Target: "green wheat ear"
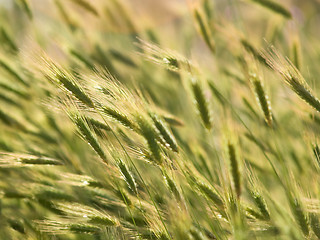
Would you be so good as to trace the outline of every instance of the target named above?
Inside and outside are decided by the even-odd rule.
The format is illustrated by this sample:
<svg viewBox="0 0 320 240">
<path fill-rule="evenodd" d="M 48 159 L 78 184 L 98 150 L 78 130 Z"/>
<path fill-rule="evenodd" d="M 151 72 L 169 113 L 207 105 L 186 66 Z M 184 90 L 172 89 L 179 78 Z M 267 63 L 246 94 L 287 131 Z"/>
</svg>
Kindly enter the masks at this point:
<svg viewBox="0 0 320 240">
<path fill-rule="evenodd" d="M 310 231 L 309 226 L 308 217 L 300 200 L 294 196 L 290 193 L 288 193 L 288 198 L 291 210 L 294 217 L 302 232 L 306 237 L 309 236 Z"/>
<path fill-rule="evenodd" d="M 280 4 L 275 1 L 269 0 L 250 0 L 250 1 L 258 4 L 274 12 L 275 13 L 279 14 L 286 18 L 291 19 L 292 17 L 292 13 L 291 15 L 290 11 Z"/>
<path fill-rule="evenodd" d="M 111 131 L 111 128 L 106 124 L 105 123 L 98 120 L 94 118 L 90 117 L 85 117 L 85 118 L 89 125 L 91 125 L 96 132 L 99 132 L 101 130 L 107 131 Z"/>
<path fill-rule="evenodd" d="M 34 19 L 33 18 L 33 16 L 30 5 L 29 0 L 16 0 L 21 6 L 27 15 L 30 20 Z"/>
<path fill-rule="evenodd" d="M 84 64 L 87 68 L 92 69 L 94 69 L 94 65 L 92 64 L 91 59 L 90 59 L 86 56 L 85 56 L 81 53 L 78 51 L 74 49 L 69 49 L 69 53 L 80 62 Z"/>
<path fill-rule="evenodd" d="M 174 152 L 178 152 L 178 146 L 174 137 L 165 124 L 159 116 L 153 113 L 150 113 L 150 115 L 153 121 L 155 126 L 167 144 Z"/>
<path fill-rule="evenodd" d="M 86 0 L 70 0 L 85 10 L 92 14 L 96 16 L 99 16 L 99 13 L 98 12 L 93 5 Z"/>
<path fill-rule="evenodd" d="M 227 149 L 230 167 L 231 172 L 231 176 L 233 181 L 234 188 L 237 196 L 239 198 L 241 194 L 241 177 L 239 167 L 239 161 L 234 143 L 233 143 L 230 141 L 228 141 L 227 145 Z"/>
<path fill-rule="evenodd" d="M 215 45 L 210 29 L 201 13 L 196 9 L 194 11 L 194 16 L 197 26 L 198 24 L 199 31 L 202 37 L 212 53 L 215 53 Z"/>
<path fill-rule="evenodd" d="M 138 128 L 135 122 L 133 121 L 126 115 L 113 108 L 109 107 L 102 107 L 103 114 L 104 114 L 128 128 L 135 131 L 138 131 Z"/>
<path fill-rule="evenodd" d="M 217 205 L 218 208 L 224 208 L 224 204 L 225 205 L 223 200 L 215 190 L 209 185 L 203 181 L 192 176 L 190 176 L 190 178 L 195 186 L 199 191 L 200 193 Z"/>
<path fill-rule="evenodd" d="M 320 1 L 237 0 L 186 0 L 188 7 L 183 1 L 129 0 L 0 0 L 0 130 L 0 239 L 66 239 L 97 240 L 108 239 L 183 240 L 320 239 L 320 148 L 318 136 L 320 132 L 320 98 L 316 96 L 318 89 L 311 89 L 317 71 L 318 43 L 311 33 L 320 22 L 316 14 Z M 258 51 L 259 40 L 264 35 L 289 54 L 291 62 L 272 47 L 264 52 Z M 306 111 L 287 107 L 295 95 L 307 103 Z M 272 78 L 277 71 L 290 89 L 282 90 Z M 150 39 L 159 45 L 138 40 L 138 48 L 134 43 L 137 36 Z M 306 58 L 301 62 L 300 46 L 305 52 Z M 306 70 L 307 82 L 300 73 L 299 68 Z M 271 96 L 275 103 L 272 110 L 269 100 Z M 184 53 L 179 54 L 165 46 Z M 309 120 L 308 114 L 315 115 Z"/>
<path fill-rule="evenodd" d="M 284 58 L 272 45 L 268 50 L 263 52 L 262 54 L 266 60 L 267 64 L 281 75 L 284 80 L 297 95 L 308 104 L 320 113 L 320 102 L 318 98 L 313 94 L 311 89 L 297 68 L 292 64 L 288 58 Z"/>
<path fill-rule="evenodd" d="M 143 56 L 150 61 L 160 65 L 172 71 L 179 72 L 184 72 L 182 71 L 191 72 L 197 72 L 197 70 L 196 66 L 194 66 L 190 60 L 182 56 L 176 52 L 168 49 L 163 49 L 156 45 L 140 39 L 139 38 L 139 42 L 137 44 L 141 49 L 143 52 Z"/>
<path fill-rule="evenodd" d="M 201 86 L 198 80 L 194 78 L 192 78 L 191 81 L 191 86 L 194 99 L 197 109 L 201 119 L 204 126 L 209 130 L 212 128 L 212 125 L 210 113 L 209 109 L 208 102 L 205 96 Z"/>
<path fill-rule="evenodd" d="M 309 215 L 310 221 L 310 223 L 312 230 L 316 236 L 320 239 L 320 227 L 319 214 L 314 213 L 310 213 Z"/>
<path fill-rule="evenodd" d="M 125 163 L 119 158 L 117 158 L 117 164 L 120 171 L 125 181 L 132 192 L 137 195 L 138 194 L 137 185 L 135 179 L 134 179 L 132 174 L 129 170 Z"/>
<path fill-rule="evenodd" d="M 94 104 L 92 100 L 79 84 L 77 82 L 75 78 L 69 73 L 47 58 L 44 58 L 45 63 L 47 67 L 47 72 L 44 73 L 45 77 L 52 82 L 56 84 L 61 88 L 67 92 L 68 94 L 72 93 L 72 95 L 85 105 L 93 109 L 94 105 Z"/>
<path fill-rule="evenodd" d="M 243 38 L 240 41 L 241 44 L 247 52 L 251 54 L 261 63 L 267 66 L 269 65 L 267 63 L 263 56 L 256 47 L 251 44 L 247 39 Z M 241 55 L 239 60 L 241 60 L 242 61 L 243 59 Z"/>
<path fill-rule="evenodd" d="M 271 106 L 268 95 L 267 95 L 262 82 L 260 78 L 255 74 L 254 73 L 250 73 L 249 75 L 249 79 L 252 85 L 253 90 L 256 96 L 257 101 L 263 112 L 265 120 L 269 126 L 272 126 L 273 122 L 271 108 Z"/>
<path fill-rule="evenodd" d="M 257 190 L 254 190 L 250 191 L 250 194 L 253 199 L 255 204 L 258 208 L 260 211 L 261 215 L 262 215 L 264 220 L 270 220 L 270 214 L 265 201 L 263 197 L 260 193 L 261 192 L 255 191 Z"/>
<path fill-rule="evenodd" d="M 71 114 L 71 118 L 75 124 L 77 126 L 80 133 L 87 142 L 99 156 L 105 163 L 108 163 L 107 157 L 106 156 L 96 137 L 94 135 L 89 126 L 87 122 L 84 118 L 77 114 Z"/>
<path fill-rule="evenodd" d="M 178 189 L 177 185 L 173 179 L 168 175 L 167 171 L 163 169 L 162 172 L 165 182 L 167 186 L 176 199 L 176 200 L 180 202 L 181 201 L 184 199 L 182 197 L 179 190 Z"/>
<path fill-rule="evenodd" d="M 149 121 L 144 117 L 140 115 L 136 117 L 136 121 L 139 127 L 140 132 L 147 142 L 148 147 L 152 155 L 152 160 L 153 158 L 156 162 L 156 163 L 161 165 L 163 161 L 163 159 L 161 155 L 161 150 L 159 145 L 158 144 L 157 140 L 159 137 L 155 130 Z"/>
</svg>

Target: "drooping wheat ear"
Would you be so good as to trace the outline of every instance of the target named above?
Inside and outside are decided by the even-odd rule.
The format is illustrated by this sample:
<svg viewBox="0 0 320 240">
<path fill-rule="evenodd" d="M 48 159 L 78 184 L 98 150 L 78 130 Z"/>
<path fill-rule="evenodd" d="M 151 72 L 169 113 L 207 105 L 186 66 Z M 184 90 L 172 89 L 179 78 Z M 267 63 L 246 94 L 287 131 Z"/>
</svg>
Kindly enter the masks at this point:
<svg viewBox="0 0 320 240">
<path fill-rule="evenodd" d="M 309 234 L 309 226 L 307 216 L 302 205 L 302 204 L 299 199 L 294 196 L 291 196 L 293 195 L 289 193 L 288 195 L 290 207 L 293 215 L 303 234 L 307 237 Z"/>
<path fill-rule="evenodd" d="M 117 77 L 118 74 L 114 67 L 113 62 L 111 62 L 110 56 L 105 54 L 105 50 L 99 44 L 95 44 L 94 52 L 92 56 L 93 59 L 99 62 L 101 66 L 105 67 L 113 76 Z"/>
<path fill-rule="evenodd" d="M 122 52 L 115 49 L 110 49 L 109 51 L 110 55 L 114 57 L 115 59 L 124 64 L 131 67 L 135 68 L 139 67 L 137 65 L 132 58 L 131 58 L 127 55 L 123 53 Z"/>
<path fill-rule="evenodd" d="M 312 229 L 314 233 L 318 238 L 319 240 L 320 238 L 320 228 L 319 215 L 315 213 L 310 213 L 309 216 L 310 220 L 310 224 Z"/>
<path fill-rule="evenodd" d="M 20 154 L 14 153 L 16 154 L 10 153 L 0 152 L 0 168 L 13 167 L 22 167 L 40 165 L 63 165 L 63 163 L 59 160 L 51 158 L 38 156 L 28 155 L 24 154 Z"/>
<path fill-rule="evenodd" d="M 102 109 L 103 113 L 107 115 L 109 117 L 115 120 L 124 126 L 135 131 L 137 131 L 138 128 L 134 122 L 126 115 L 113 108 L 109 107 L 102 107 Z"/>
<path fill-rule="evenodd" d="M 102 230 L 101 229 L 100 227 L 89 224 L 79 223 L 71 223 L 66 225 L 67 228 L 70 232 L 79 234 L 80 233 L 93 234 L 97 233 Z"/>
<path fill-rule="evenodd" d="M 256 210 L 250 207 L 247 207 L 245 208 L 247 216 L 249 213 L 250 218 L 251 216 L 253 217 L 260 220 L 265 220 L 264 216 L 262 216 L 262 214 Z"/>
<path fill-rule="evenodd" d="M 166 68 L 172 71 L 178 72 L 181 71 L 193 72 L 197 72 L 197 70 L 195 66 L 188 59 L 173 51 L 168 49 L 163 49 L 156 45 L 143 40 L 139 39 L 139 41 L 137 44 L 143 51 L 143 56 L 145 57 L 152 62 L 161 65 Z"/>
<path fill-rule="evenodd" d="M 210 29 L 207 24 L 204 18 L 200 12 L 196 9 L 194 11 L 194 17 L 200 33 L 203 39 L 209 48 L 212 53 L 215 53 L 215 45 Z"/>
<path fill-rule="evenodd" d="M 27 15 L 30 20 L 34 19 L 33 18 L 33 15 L 31 10 L 29 1 L 27 0 L 16 0 L 21 6 Z"/>
<path fill-rule="evenodd" d="M 157 164 L 161 164 L 163 160 L 161 154 L 161 150 L 159 146 L 157 141 L 158 137 L 157 135 L 158 135 L 153 127 L 148 120 L 144 117 L 140 115 L 139 114 L 136 118 L 136 121 L 139 127 L 139 130 L 141 134 L 145 139 L 147 142 L 149 150 L 151 151 L 152 157 L 156 162 Z"/>
<path fill-rule="evenodd" d="M 178 147 L 176 141 L 174 137 L 169 130 L 165 124 L 162 120 L 158 115 L 154 113 L 150 113 L 150 117 L 151 117 L 155 125 L 155 126 L 167 144 L 173 151 L 178 152 Z"/>
<path fill-rule="evenodd" d="M 170 177 L 165 169 L 163 169 L 162 172 L 165 182 L 167 186 L 176 199 L 177 201 L 181 201 L 182 199 L 182 197 L 180 193 L 176 184 L 172 178 Z"/>
<path fill-rule="evenodd" d="M 215 84 L 211 81 L 208 81 L 208 84 L 211 91 L 216 98 L 223 107 L 226 105 L 226 100 L 217 88 Z"/>
<path fill-rule="evenodd" d="M 75 200 L 74 196 L 71 195 L 65 191 L 58 189 L 54 187 L 43 185 L 39 185 L 41 186 L 35 186 L 33 187 L 35 188 L 30 190 L 34 193 L 34 196 L 39 200 L 54 201 L 52 200 L 71 202 Z"/>
<path fill-rule="evenodd" d="M 233 182 L 234 187 L 237 197 L 239 198 L 241 194 L 241 178 L 239 168 L 238 159 L 234 143 L 233 143 L 229 140 L 227 144 L 227 148 L 229 160 L 230 165 L 231 175 Z"/>
<path fill-rule="evenodd" d="M 224 205 L 224 203 L 220 196 L 218 195 L 214 189 L 207 184 L 202 181 L 198 179 L 196 179 L 195 182 L 196 186 L 203 195 L 212 201 L 219 207 L 223 207 Z"/>
<path fill-rule="evenodd" d="M 248 53 L 252 54 L 255 58 L 256 59 L 263 64 L 267 66 L 268 66 L 265 59 L 264 59 L 262 55 L 256 47 L 252 45 L 249 41 L 243 38 L 240 41 L 241 44 Z"/>
<path fill-rule="evenodd" d="M 97 139 L 94 135 L 92 131 L 90 129 L 87 122 L 86 122 L 85 118 L 84 118 L 77 114 L 70 114 L 71 118 L 78 128 L 79 131 L 82 136 L 86 141 L 100 157 L 105 163 L 108 163 L 107 158 L 99 143 Z"/>
<path fill-rule="evenodd" d="M 117 220 L 111 217 L 105 213 L 94 208 L 84 205 L 76 203 L 63 203 L 57 202 L 56 204 L 55 202 L 55 207 L 63 212 L 68 216 L 73 217 L 77 217 L 79 221 L 80 220 L 84 220 L 90 224 L 95 224 L 107 226 L 114 226 L 117 224 Z"/>
<path fill-rule="evenodd" d="M 81 53 L 75 49 L 69 49 L 69 51 L 70 55 L 74 56 L 78 61 L 82 63 L 87 67 L 90 69 L 94 69 L 94 65 L 93 64 L 89 58 L 85 56 Z"/>
<path fill-rule="evenodd" d="M 275 2 L 271 0 L 249 0 L 256 3 L 276 13 L 281 15 L 286 18 L 291 19 L 292 17 L 290 11 L 283 6 L 277 2 Z"/>
<path fill-rule="evenodd" d="M 265 227 L 259 229 L 258 228 L 256 232 L 255 230 L 255 235 L 258 236 L 262 236 L 260 237 L 264 238 L 266 237 L 270 239 L 275 238 L 275 239 L 280 237 L 282 233 L 281 227 L 275 226 L 270 225 Z"/>
<path fill-rule="evenodd" d="M 198 80 L 194 78 L 191 79 L 191 84 L 194 100 L 198 111 L 202 121 L 205 127 L 209 130 L 213 127 L 212 126 L 209 108 L 208 103 L 200 84 Z"/>
<path fill-rule="evenodd" d="M 56 84 L 64 90 L 68 92 L 69 93 L 71 92 L 74 97 L 75 97 L 81 102 L 89 107 L 94 107 L 94 103 L 91 99 L 79 85 L 71 74 L 67 73 L 66 71 L 59 67 L 49 59 L 44 59 L 45 62 L 47 66 L 48 73 L 45 72 L 44 74 L 47 79 Z"/>
<path fill-rule="evenodd" d="M 96 226 L 92 224 L 84 223 L 75 223 L 69 219 L 69 221 L 66 220 L 64 221 L 49 220 L 35 221 L 41 232 L 45 232 L 45 233 L 57 235 L 62 234 L 72 233 L 79 234 L 95 234 L 99 233 L 102 229 L 100 226 Z"/>
<path fill-rule="evenodd" d="M 251 193 L 250 194 L 253 199 L 255 204 L 258 208 L 259 209 L 262 216 L 263 216 L 264 220 L 270 220 L 270 214 L 267 207 L 266 203 L 263 197 L 258 191 L 254 190 L 249 192 Z"/>
<path fill-rule="evenodd" d="M 83 0 L 72 0 L 73 2 L 85 10 L 96 16 L 99 16 L 99 13 L 98 12 L 93 5 L 88 2 L 89 1 Z"/>
<path fill-rule="evenodd" d="M 272 126 L 273 121 L 272 119 L 271 104 L 269 100 L 268 96 L 265 91 L 263 84 L 260 78 L 254 73 L 249 73 L 249 79 L 252 85 L 252 87 L 258 103 L 261 108 L 264 115 L 265 120 L 269 126 Z"/>
<path fill-rule="evenodd" d="M 178 127 L 184 126 L 184 125 L 183 121 L 176 117 L 168 114 L 164 114 L 163 116 L 162 114 L 162 117 L 166 123 L 173 126 Z"/>
<path fill-rule="evenodd" d="M 106 124 L 94 118 L 90 117 L 85 117 L 85 118 L 89 125 L 91 125 L 94 129 L 96 131 L 102 130 L 107 131 L 111 131 L 111 128 Z"/>
<path fill-rule="evenodd" d="M 120 187 L 118 189 L 114 189 L 114 192 L 123 203 L 128 206 L 133 206 L 133 203 L 127 192 L 128 191 L 126 191 Z"/>
<path fill-rule="evenodd" d="M 292 64 L 288 58 L 284 58 L 272 45 L 268 50 L 262 53 L 268 64 L 271 68 L 280 73 L 284 80 L 299 97 L 316 110 L 320 112 L 320 102 L 318 98 L 314 96 L 311 89 L 297 68 Z"/>
<path fill-rule="evenodd" d="M 125 181 L 132 192 L 137 195 L 138 194 L 136 181 L 135 180 L 131 173 L 124 162 L 119 158 L 117 158 L 116 160 L 120 171 Z"/>
</svg>

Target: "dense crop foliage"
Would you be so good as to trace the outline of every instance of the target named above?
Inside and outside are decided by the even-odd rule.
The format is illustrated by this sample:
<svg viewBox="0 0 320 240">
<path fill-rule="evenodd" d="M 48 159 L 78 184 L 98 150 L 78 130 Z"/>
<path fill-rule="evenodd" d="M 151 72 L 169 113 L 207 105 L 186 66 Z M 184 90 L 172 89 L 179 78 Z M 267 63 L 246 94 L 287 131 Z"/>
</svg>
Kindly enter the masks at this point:
<svg viewBox="0 0 320 240">
<path fill-rule="evenodd" d="M 320 1 L 230 0 L 161 0 L 1 0 L 0 8 L 0 239 L 175 239 L 182 240 L 237 239 L 320 239 L 320 151 L 318 134 L 320 134 L 319 49 Z"/>
</svg>

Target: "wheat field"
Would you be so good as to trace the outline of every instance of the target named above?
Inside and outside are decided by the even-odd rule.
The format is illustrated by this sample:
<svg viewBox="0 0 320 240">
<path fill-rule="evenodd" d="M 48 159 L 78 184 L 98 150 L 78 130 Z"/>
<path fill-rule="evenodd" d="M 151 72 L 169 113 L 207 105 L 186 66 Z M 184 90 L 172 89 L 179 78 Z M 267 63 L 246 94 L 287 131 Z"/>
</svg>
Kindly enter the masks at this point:
<svg viewBox="0 0 320 240">
<path fill-rule="evenodd" d="M 320 1 L 274 0 L 0 0 L 0 239 L 82 240 L 127 239 L 227 240 L 270 239 L 320 239 L 320 105 L 319 68 L 320 54 Z"/>
</svg>

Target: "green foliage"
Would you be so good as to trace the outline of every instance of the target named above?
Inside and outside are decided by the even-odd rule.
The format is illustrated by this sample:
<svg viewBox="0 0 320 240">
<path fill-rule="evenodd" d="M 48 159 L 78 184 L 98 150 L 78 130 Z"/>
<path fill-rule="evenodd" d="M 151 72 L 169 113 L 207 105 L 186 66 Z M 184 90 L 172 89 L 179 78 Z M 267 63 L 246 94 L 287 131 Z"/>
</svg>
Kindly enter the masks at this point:
<svg viewBox="0 0 320 240">
<path fill-rule="evenodd" d="M 318 1 L 275 1 L 271 0 L 217 1 L 207 0 L 189 1 L 87 0 L 6 0 L 0 2 L 0 188 L 0 239 L 175 239 L 179 240 L 276 239 L 320 239 L 320 150 L 319 146 L 320 120 L 318 49 L 319 44 L 316 30 L 320 23 L 317 17 Z"/>
</svg>

